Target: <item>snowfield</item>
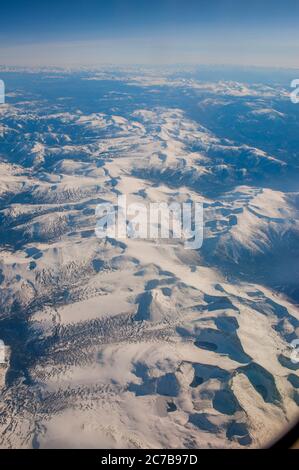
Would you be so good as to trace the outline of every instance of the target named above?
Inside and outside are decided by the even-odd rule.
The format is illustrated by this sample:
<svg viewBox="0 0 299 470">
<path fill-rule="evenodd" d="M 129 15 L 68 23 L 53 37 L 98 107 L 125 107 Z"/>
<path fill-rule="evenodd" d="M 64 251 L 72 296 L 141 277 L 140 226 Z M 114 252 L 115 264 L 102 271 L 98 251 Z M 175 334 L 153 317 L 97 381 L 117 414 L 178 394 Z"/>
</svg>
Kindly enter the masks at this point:
<svg viewBox="0 0 299 470">
<path fill-rule="evenodd" d="M 299 166 L 298 109 L 288 108 L 285 90 L 280 86 L 234 82 L 208 82 L 149 71 L 127 71 L 121 79 L 110 70 L 79 76 L 59 73 L 51 90 L 52 77 L 31 71 L 40 88 L 35 92 L 26 81 L 22 87 L 23 72 L 12 74 L 19 93 L 8 95 L 6 106 L 0 106 L 0 125 L 6 129 L 0 147 L 0 337 L 9 348 L 9 364 L 0 368 L 0 447 L 8 448 L 237 448 L 265 446 L 298 417 L 299 364 L 291 362 L 292 340 L 299 338 L 299 217 Z M 97 239 L 95 207 L 101 202 L 116 203 L 118 195 L 126 195 L 129 202 L 202 202 L 204 207 L 204 243 L 200 250 L 186 250 L 181 240 L 171 244 L 139 239 Z M 277 126 L 288 126 L 289 140 L 275 131 Z"/>
</svg>

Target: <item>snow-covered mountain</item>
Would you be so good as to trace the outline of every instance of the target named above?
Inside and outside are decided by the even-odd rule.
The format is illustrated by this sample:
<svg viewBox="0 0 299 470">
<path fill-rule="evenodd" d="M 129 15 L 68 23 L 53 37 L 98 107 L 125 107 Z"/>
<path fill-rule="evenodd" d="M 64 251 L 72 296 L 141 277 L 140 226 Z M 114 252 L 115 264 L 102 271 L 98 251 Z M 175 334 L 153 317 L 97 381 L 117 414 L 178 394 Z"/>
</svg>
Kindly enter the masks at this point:
<svg viewBox="0 0 299 470">
<path fill-rule="evenodd" d="M 299 365 L 291 360 L 292 341 L 299 336 L 298 282 L 299 216 L 299 108 L 291 104 L 283 85 L 241 83 L 236 81 L 204 82 L 195 76 L 137 69 L 114 72 L 110 69 L 99 72 L 43 73 L 3 71 L 8 93 L 6 104 L 0 106 L 0 126 L 5 130 L 0 145 L 0 337 L 9 347 L 9 367 L 0 368 L 0 447 L 206 448 L 264 446 L 298 416 Z M 95 207 L 101 202 L 115 203 L 118 195 L 126 195 L 131 203 L 200 201 L 204 208 L 204 243 L 199 250 L 186 250 L 181 242 L 160 244 L 141 239 L 97 239 Z"/>
</svg>

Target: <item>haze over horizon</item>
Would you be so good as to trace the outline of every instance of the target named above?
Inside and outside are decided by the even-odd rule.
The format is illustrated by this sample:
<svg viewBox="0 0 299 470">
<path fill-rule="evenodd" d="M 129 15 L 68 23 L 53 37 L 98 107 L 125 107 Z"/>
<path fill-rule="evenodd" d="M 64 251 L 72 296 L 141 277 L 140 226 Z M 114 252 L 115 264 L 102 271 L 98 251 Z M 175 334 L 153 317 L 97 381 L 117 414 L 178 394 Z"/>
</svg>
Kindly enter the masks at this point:
<svg viewBox="0 0 299 470">
<path fill-rule="evenodd" d="M 279 0 L 259 2 L 254 0 L 249 3 L 232 0 L 196 1 L 190 0 L 186 3 L 174 0 L 166 0 L 150 2 L 132 0 L 125 2 L 114 0 L 108 3 L 102 1 L 88 0 L 85 3 L 75 0 L 71 8 L 66 0 L 58 2 L 31 2 L 29 6 L 23 1 L 8 3 L 1 7 L 0 58 L 0 65 L 41 66 L 53 65 L 60 66 L 88 66 L 106 64 L 122 65 L 127 64 L 223 64 L 292 67 L 298 67 L 299 32 L 296 23 L 299 13 L 299 3 L 293 0 L 283 2 Z"/>
</svg>

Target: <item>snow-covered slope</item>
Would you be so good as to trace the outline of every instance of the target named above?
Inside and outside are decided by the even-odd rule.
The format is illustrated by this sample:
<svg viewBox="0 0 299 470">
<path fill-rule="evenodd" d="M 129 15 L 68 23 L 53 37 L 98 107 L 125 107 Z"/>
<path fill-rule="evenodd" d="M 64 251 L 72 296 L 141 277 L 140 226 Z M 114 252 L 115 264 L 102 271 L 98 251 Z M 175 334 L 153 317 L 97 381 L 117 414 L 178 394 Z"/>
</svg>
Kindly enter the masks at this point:
<svg viewBox="0 0 299 470">
<path fill-rule="evenodd" d="M 184 448 L 257 447 L 265 445 L 298 415 L 298 365 L 291 361 L 291 341 L 299 336 L 298 283 L 298 193 L 293 181 L 298 172 L 298 159 L 288 160 L 286 147 L 275 154 L 259 142 L 255 147 L 247 136 L 242 143 L 233 124 L 231 134 L 222 135 L 217 124 L 209 126 L 205 109 L 217 107 L 220 121 L 226 116 L 227 100 L 243 110 L 244 99 L 252 103 L 241 116 L 249 121 L 265 117 L 268 127 L 274 119 L 287 119 L 287 113 L 274 108 L 285 96 L 279 88 L 227 82 L 213 84 L 148 75 L 143 81 L 133 72 L 121 83 L 125 91 L 113 94 L 114 81 L 97 102 L 92 91 L 103 75 L 88 76 L 89 105 L 75 98 L 44 100 L 39 96 L 29 102 L 18 97 L 1 111 L 0 122 L 6 129 L 0 152 L 0 242 L 0 337 L 10 348 L 10 367 L 1 375 L 0 430 L 0 447 L 129 447 Z M 95 208 L 100 201 L 115 203 L 118 194 L 125 194 L 130 202 L 203 202 L 205 223 L 203 248 L 195 251 L 185 250 L 181 241 L 171 244 L 134 239 L 97 239 L 94 231 L 96 223 Z M 197 104 L 197 116 L 190 111 L 190 95 Z M 166 103 L 167 92 L 175 99 Z"/>
</svg>

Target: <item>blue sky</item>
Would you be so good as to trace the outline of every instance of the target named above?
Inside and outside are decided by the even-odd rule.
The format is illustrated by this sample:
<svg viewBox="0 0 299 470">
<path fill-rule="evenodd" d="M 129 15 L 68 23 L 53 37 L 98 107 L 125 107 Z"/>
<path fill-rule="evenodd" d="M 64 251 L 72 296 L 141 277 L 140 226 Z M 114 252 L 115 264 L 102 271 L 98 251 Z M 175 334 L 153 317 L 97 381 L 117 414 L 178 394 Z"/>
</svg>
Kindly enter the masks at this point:
<svg viewBox="0 0 299 470">
<path fill-rule="evenodd" d="M 15 1 L 1 2 L 0 57 L 0 64 L 33 65 L 96 65 L 104 63 L 118 64 L 133 63 L 160 64 L 167 63 L 203 63 L 282 66 L 299 67 L 299 0 L 196 0 L 147 0 L 110 0 L 56 1 L 43 0 Z"/>
</svg>

